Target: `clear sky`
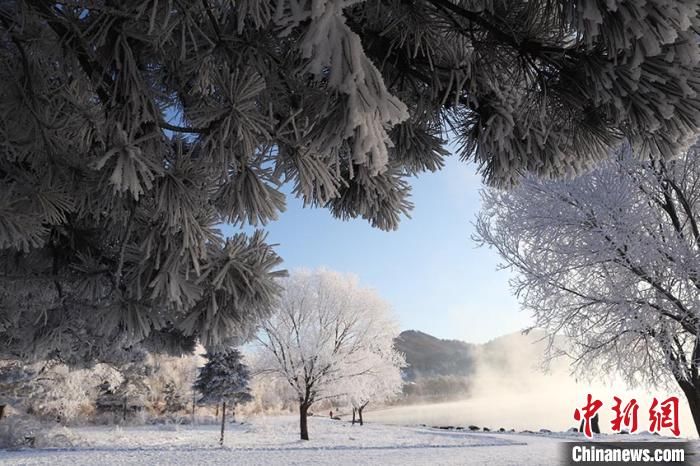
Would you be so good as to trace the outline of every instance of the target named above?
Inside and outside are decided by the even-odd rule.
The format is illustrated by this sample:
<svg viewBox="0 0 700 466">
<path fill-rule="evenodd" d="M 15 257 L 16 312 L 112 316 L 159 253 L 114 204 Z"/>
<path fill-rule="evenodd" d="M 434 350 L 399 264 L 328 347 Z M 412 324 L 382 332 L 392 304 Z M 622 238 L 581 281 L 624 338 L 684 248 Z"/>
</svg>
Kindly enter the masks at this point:
<svg viewBox="0 0 700 466">
<path fill-rule="evenodd" d="M 287 196 L 287 209 L 278 220 L 267 226 L 269 242 L 280 244 L 276 249 L 285 260 L 284 267 L 290 270 L 299 267 L 314 268 L 323 266 L 337 271 L 355 273 L 363 285 L 377 290 L 381 296 L 391 304 L 403 329 L 417 329 L 441 338 L 459 339 L 474 342 L 483 342 L 506 333 L 517 331 L 531 324 L 529 315 L 520 309 L 508 286 L 510 271 L 496 271 L 500 259 L 492 249 L 478 248 L 472 239 L 475 218 L 480 206 L 481 179 L 474 166 L 462 162 L 451 156 L 442 172 L 424 174 L 413 180 L 412 202 L 416 204 L 410 218 L 404 218 L 397 232 L 384 232 L 373 228 L 362 218 L 345 222 L 333 218 L 326 209 L 303 208 L 299 199 Z M 225 233 L 234 232 L 230 226 Z"/>
</svg>

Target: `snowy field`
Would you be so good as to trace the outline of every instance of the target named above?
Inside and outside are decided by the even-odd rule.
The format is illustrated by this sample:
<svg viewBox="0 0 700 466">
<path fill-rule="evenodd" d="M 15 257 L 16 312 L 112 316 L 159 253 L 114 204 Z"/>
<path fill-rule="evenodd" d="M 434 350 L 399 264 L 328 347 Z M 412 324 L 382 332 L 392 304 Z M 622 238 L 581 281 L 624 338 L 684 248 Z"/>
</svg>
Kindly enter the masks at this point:
<svg viewBox="0 0 700 466">
<path fill-rule="evenodd" d="M 555 465 L 560 463 L 560 442 L 579 438 L 571 434 L 531 434 L 449 431 L 420 427 L 405 427 L 367 423 L 363 426 L 353 426 L 344 421 L 334 421 L 324 418 L 310 418 L 310 441 L 298 441 L 297 418 L 290 416 L 253 418 L 249 423 L 228 426 L 224 448 L 218 446 L 218 426 L 152 426 L 121 428 L 107 427 L 76 428 L 72 431 L 80 437 L 80 444 L 70 449 L 59 449 L 0 451 L 0 463 L 4 465 L 166 465 L 179 464 L 200 465 L 229 464 L 252 465 L 288 464 L 386 464 L 390 465 L 423 464 Z M 658 438 L 634 436 L 635 440 Z M 611 441 L 612 436 L 602 436 Z"/>
</svg>

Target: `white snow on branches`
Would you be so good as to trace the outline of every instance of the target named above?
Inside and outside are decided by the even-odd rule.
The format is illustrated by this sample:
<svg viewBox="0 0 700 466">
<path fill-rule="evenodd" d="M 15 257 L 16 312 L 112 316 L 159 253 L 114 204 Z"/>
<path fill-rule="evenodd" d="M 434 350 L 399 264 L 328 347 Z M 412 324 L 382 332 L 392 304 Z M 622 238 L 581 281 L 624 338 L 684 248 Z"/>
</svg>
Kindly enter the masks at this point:
<svg viewBox="0 0 700 466">
<path fill-rule="evenodd" d="M 385 399 L 397 393 L 401 386 L 400 369 L 405 364 L 402 356 L 393 349 L 393 339 L 398 333 L 398 328 L 386 305 L 373 290 L 360 288 L 355 278 L 325 270 L 315 272 L 297 271 L 284 281 L 284 287 L 277 313 L 263 324 L 258 340 L 259 346 L 257 372 L 283 379 L 291 386 L 295 400 L 311 403 L 325 399 L 340 399 L 344 397 L 354 402 Z"/>
<path fill-rule="evenodd" d="M 357 0 L 315 0 L 311 2 L 291 0 L 279 0 L 277 22 L 289 28 L 298 25 L 301 21 L 311 20 L 299 46 L 304 57 L 309 60 L 307 70 L 318 77 L 327 79 L 328 85 L 347 96 L 344 120 L 345 131 L 337 136 L 336 144 L 353 136 L 353 162 L 368 166 L 373 174 L 384 172 L 389 159 L 388 149 L 393 146 L 386 129 L 409 118 L 407 107 L 397 98 L 388 92 L 379 71 L 365 54 L 359 36 L 349 28 L 343 15 L 343 9 L 359 1 Z M 286 3 L 290 4 L 288 10 L 282 6 Z M 314 149 L 322 151 L 320 147 Z"/>
<path fill-rule="evenodd" d="M 698 383 L 697 368 L 700 357 L 698 338 L 700 330 L 700 233 L 698 226 L 700 211 L 700 162 L 697 145 L 685 157 L 672 161 L 657 159 L 639 162 L 625 145 L 604 167 L 570 181 L 545 181 L 528 178 L 518 188 L 507 192 L 491 189 L 484 192 L 484 207 L 477 224 L 478 239 L 496 249 L 508 267 L 517 273 L 513 286 L 525 307 L 533 313 L 538 327 L 543 327 L 552 335 L 562 332 L 576 344 L 572 353 L 581 372 L 587 375 L 622 373 L 632 382 L 656 383 L 675 379 L 681 385 Z"/>
</svg>

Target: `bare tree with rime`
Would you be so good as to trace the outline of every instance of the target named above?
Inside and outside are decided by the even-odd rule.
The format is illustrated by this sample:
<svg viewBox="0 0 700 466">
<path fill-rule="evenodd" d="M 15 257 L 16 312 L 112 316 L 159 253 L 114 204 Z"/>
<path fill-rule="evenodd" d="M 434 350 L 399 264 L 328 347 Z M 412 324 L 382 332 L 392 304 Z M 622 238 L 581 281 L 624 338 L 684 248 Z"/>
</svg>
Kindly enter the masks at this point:
<svg viewBox="0 0 700 466">
<path fill-rule="evenodd" d="M 697 306 L 700 298 L 700 159 L 696 145 L 686 155 L 672 162 L 657 158 L 643 161 L 634 158 L 628 146 L 618 151 L 613 159 L 590 173 L 568 181 L 525 180 L 520 187 L 509 192 L 489 190 L 484 194 L 484 208 L 477 225 L 479 239 L 497 250 L 509 268 L 516 272 L 513 285 L 525 307 L 533 312 L 537 326 L 546 329 L 552 337 L 551 356 L 563 348 L 553 340 L 558 333 L 567 336 L 573 347 L 567 350 L 580 372 L 587 375 L 621 373 L 630 382 L 655 386 L 670 381 L 680 387 L 688 402 L 696 427 L 700 432 L 700 311 Z"/>
<path fill-rule="evenodd" d="M 405 364 L 403 358 L 393 347 L 393 339 L 398 333 L 398 327 L 387 305 L 373 290 L 361 288 L 353 277 L 322 269 L 317 271 L 297 271 L 285 280 L 277 312 L 262 324 L 257 340 L 258 344 L 257 373 L 283 380 L 291 389 L 291 395 L 298 402 L 300 421 L 300 436 L 302 440 L 309 440 L 307 416 L 313 404 L 323 400 L 348 398 L 354 395 L 357 399 L 373 395 L 370 390 L 362 390 L 367 382 L 383 375 L 399 375 L 391 386 L 400 385 L 399 369 Z"/>
</svg>

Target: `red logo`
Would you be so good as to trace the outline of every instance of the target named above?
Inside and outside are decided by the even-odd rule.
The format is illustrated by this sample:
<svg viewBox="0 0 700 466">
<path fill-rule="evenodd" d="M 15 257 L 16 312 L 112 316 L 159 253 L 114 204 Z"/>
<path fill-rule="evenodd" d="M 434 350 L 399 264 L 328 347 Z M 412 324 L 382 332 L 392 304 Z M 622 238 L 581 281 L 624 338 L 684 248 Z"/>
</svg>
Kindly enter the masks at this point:
<svg viewBox="0 0 700 466">
<path fill-rule="evenodd" d="M 679 397 L 672 396 L 661 402 L 655 397 L 649 409 L 649 433 L 659 432 L 663 429 L 667 429 L 676 437 L 680 435 L 679 422 Z M 634 398 L 623 404 L 623 400 L 615 395 L 612 410 L 615 416 L 611 422 L 611 431 L 620 432 L 624 426 L 631 433 L 638 431 L 638 416 L 639 404 Z M 581 430 L 587 438 L 591 438 L 593 433 L 591 427 L 593 419 L 598 411 L 603 405 L 602 401 L 593 399 L 592 395 L 588 394 L 586 403 L 583 407 L 575 409 L 574 418 L 577 422 L 583 420 Z"/>
<path fill-rule="evenodd" d="M 587 399 L 587 403 L 582 409 L 583 415 L 578 408 L 575 410 L 574 417 L 575 420 L 580 421 L 583 416 L 584 422 L 583 431 L 588 438 L 592 437 L 591 426 L 591 420 L 595 415 L 598 410 L 603 404 L 601 401 L 592 399 L 592 395 L 588 393 Z"/>
<path fill-rule="evenodd" d="M 613 432 L 620 432 L 622 424 L 623 425 L 628 428 L 630 433 L 634 433 L 637 429 L 637 414 L 639 406 L 638 405 L 636 399 L 632 399 L 626 404 L 624 408 L 621 408 L 622 400 L 616 396 L 614 397 L 615 403 L 613 410 L 616 415 L 612 422 L 612 428 Z"/>
<path fill-rule="evenodd" d="M 658 432 L 662 429 L 667 428 L 676 436 L 680 436 L 680 431 L 678 421 L 678 411 L 679 401 L 677 397 L 672 396 L 660 403 L 655 397 L 649 410 L 649 418 L 651 423 L 650 432 Z"/>
</svg>

